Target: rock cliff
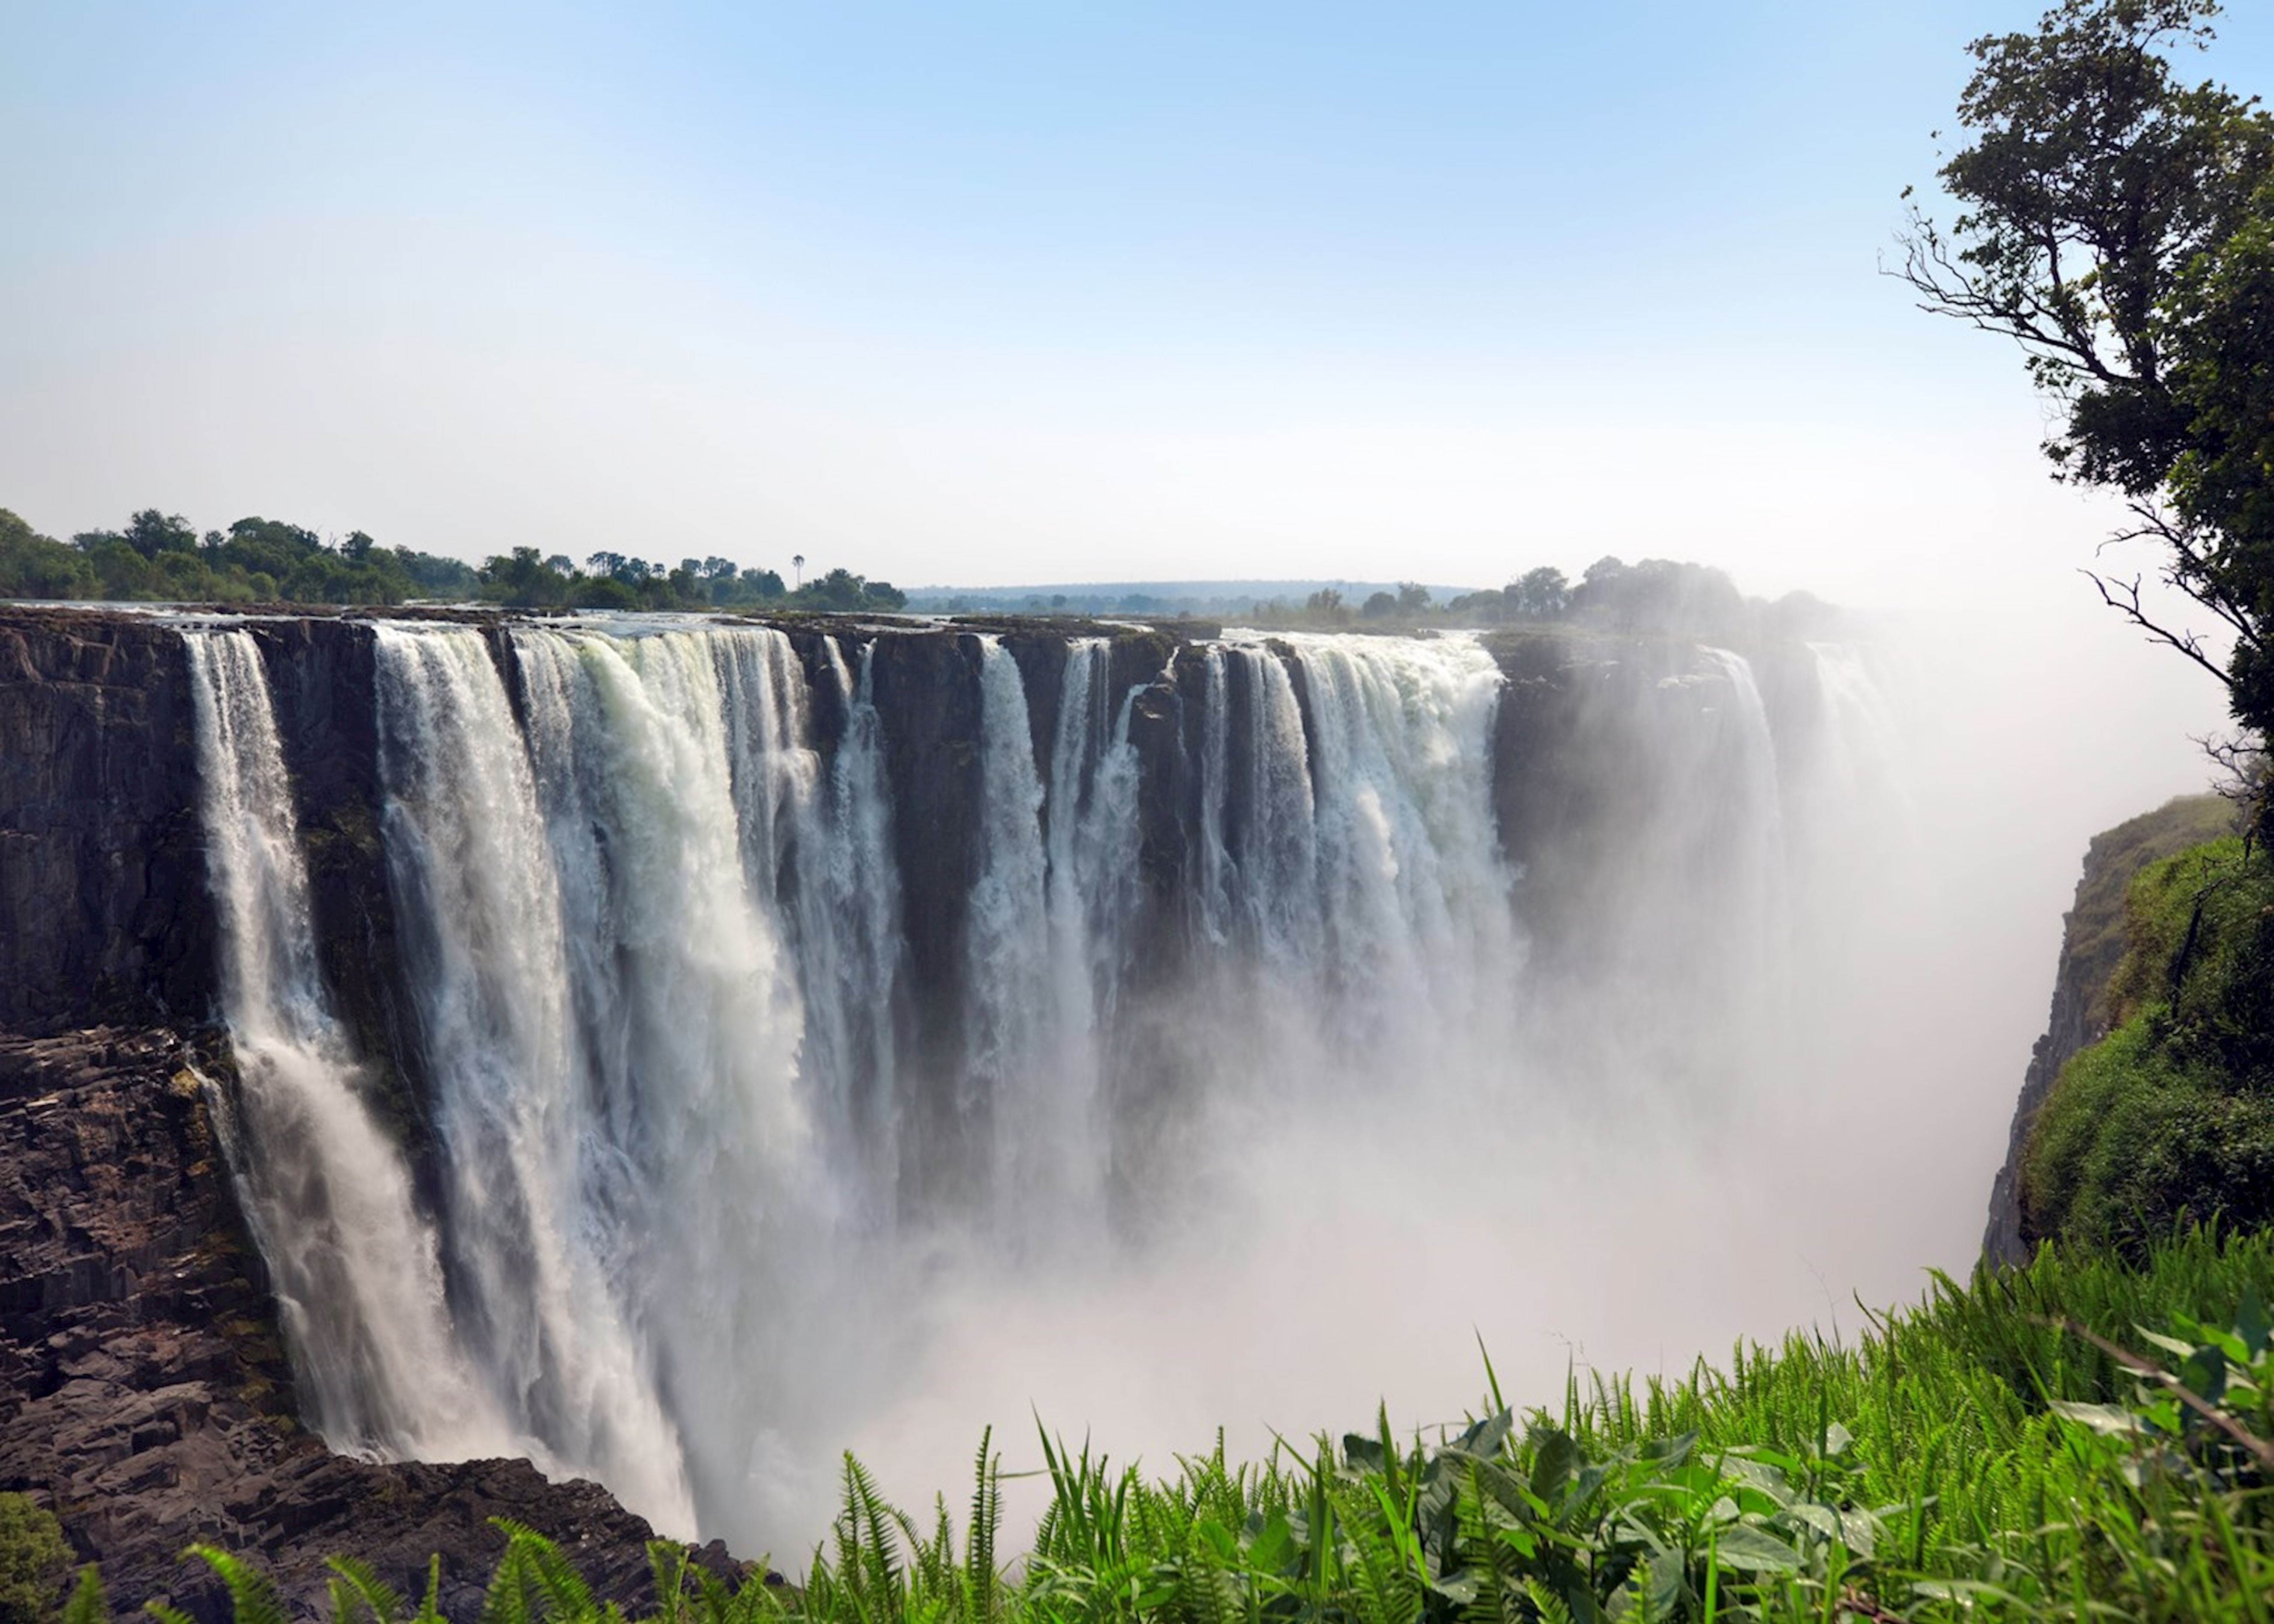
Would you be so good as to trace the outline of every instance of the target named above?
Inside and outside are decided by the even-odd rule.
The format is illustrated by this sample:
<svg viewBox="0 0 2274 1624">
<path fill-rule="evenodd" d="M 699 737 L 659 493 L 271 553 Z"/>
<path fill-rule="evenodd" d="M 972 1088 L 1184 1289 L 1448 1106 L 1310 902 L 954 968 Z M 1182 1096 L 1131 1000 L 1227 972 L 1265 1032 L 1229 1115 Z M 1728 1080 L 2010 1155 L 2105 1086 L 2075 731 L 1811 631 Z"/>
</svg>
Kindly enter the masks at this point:
<svg viewBox="0 0 2274 1624">
<path fill-rule="evenodd" d="M 199 1566 L 177 1560 L 184 1545 L 203 1540 L 259 1560 L 302 1614 L 324 1610 L 325 1556 L 351 1551 L 405 1592 L 422 1590 L 431 1552 L 442 1554 L 445 1605 L 453 1617 L 472 1618 L 502 1540 L 487 1519 L 509 1517 L 561 1538 L 601 1595 L 633 1605 L 648 1595 L 647 1526 L 592 1483 L 550 1484 L 524 1461 L 487 1461 L 444 1465 L 381 1464 L 335 1455 L 296 1423 L 291 1380 L 260 1260 L 245 1237 L 186 1044 L 171 1032 L 94 1030 L 37 1038 L 0 1037 L 0 1489 L 28 1491 L 57 1512 L 79 1558 L 99 1561 L 115 1608 L 169 1596 L 203 1619 L 227 1619 L 228 1605 Z M 739 1570 L 714 1546 L 700 1559 L 723 1575 Z"/>
<path fill-rule="evenodd" d="M 2046 1032 L 2036 1042 L 2016 1104 L 2006 1157 L 1993 1180 L 1983 1247 L 1984 1261 L 2002 1267 L 2026 1263 L 2037 1241 L 2022 1202 L 2021 1168 L 2035 1120 L 2068 1059 L 2108 1033 L 2103 998 L 2126 951 L 2125 898 L 2132 880 L 2146 865 L 2233 830 L 2235 808 L 2217 796 L 2180 798 L 2094 837 L 2088 846 L 2072 909 L 2066 916 Z"/>
</svg>

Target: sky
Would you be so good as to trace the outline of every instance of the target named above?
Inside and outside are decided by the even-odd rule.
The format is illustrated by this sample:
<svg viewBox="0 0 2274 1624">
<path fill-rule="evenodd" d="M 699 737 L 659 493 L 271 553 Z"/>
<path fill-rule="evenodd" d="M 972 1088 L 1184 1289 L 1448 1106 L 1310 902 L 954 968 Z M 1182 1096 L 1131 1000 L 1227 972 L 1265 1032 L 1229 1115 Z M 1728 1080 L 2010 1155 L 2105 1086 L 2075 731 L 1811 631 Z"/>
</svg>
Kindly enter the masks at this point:
<svg viewBox="0 0 2274 1624">
<path fill-rule="evenodd" d="M 1803 587 L 1850 602 L 1933 602 L 1962 577 L 2065 592 L 2106 516 L 2048 481 L 2036 447 L 2045 421 L 2008 346 L 1921 314 L 1886 276 L 1905 184 L 1928 182 L 1973 34 L 2030 24 L 2037 7 L 1995 1 L 1477 5 L 95 6 L 8 0 L 0 33 L 0 505 L 61 536 L 154 505 L 211 527 L 252 513 L 476 560 L 509 546 L 845 568 L 904 584 L 1321 576 L 1495 584 L 1540 561 L 1577 570 L 1603 553 L 1705 558 L 1765 595 Z M 2240 87 L 2274 85 L 2274 16 L 2231 16 L 2210 68 Z"/>
</svg>

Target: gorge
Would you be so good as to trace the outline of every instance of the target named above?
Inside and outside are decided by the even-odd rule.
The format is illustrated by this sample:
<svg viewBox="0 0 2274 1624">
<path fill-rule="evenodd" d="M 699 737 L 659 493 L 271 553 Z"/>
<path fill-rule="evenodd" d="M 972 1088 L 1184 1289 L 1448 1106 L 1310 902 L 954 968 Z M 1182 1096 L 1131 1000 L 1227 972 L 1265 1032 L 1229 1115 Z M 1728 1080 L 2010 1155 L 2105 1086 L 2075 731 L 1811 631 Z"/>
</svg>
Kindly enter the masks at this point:
<svg viewBox="0 0 2274 1624">
<path fill-rule="evenodd" d="M 1028 1415 L 985 1408 L 986 1333 L 1075 1362 L 1113 1336 L 1130 1362 L 1107 1382 L 1180 1424 L 1222 1395 L 1181 1370 L 1235 1282 L 1268 1366 L 1270 1326 L 1361 1313 L 1336 1301 L 1358 1259 L 1388 1251 L 1418 1294 L 1553 1243 L 1573 1186 L 1701 1178 L 1718 1152 L 1825 1109 L 1826 1057 L 1857 1002 L 1856 925 L 1906 875 L 1904 783 L 1886 703 L 1856 648 L 1763 638 L 1746 650 L 1559 629 L 1411 638 L 1079 625 L 148 615 L 0 613 L 0 722 L 11 827 L 0 831 L 0 1022 L 30 1040 L 105 1026 L 110 1051 L 149 1054 L 186 1128 L 210 1133 L 282 1334 L 272 1378 L 332 1451 L 373 1462 L 526 1458 L 551 1479 L 593 1478 L 658 1530 L 755 1555 L 814 1538 L 842 1447 L 928 1463 L 937 1415 L 953 1414 L 953 1451 Z M 1337 1380 L 1370 1402 L 1391 1379 L 1355 1323 Z M 40 1342 L 24 1392 L 67 1394 L 79 1352 Z M 26 1324 L 64 1289 L 32 1278 L 8 1302 Z M 1051 1425 L 1088 1425 L 1028 1390 Z"/>
</svg>

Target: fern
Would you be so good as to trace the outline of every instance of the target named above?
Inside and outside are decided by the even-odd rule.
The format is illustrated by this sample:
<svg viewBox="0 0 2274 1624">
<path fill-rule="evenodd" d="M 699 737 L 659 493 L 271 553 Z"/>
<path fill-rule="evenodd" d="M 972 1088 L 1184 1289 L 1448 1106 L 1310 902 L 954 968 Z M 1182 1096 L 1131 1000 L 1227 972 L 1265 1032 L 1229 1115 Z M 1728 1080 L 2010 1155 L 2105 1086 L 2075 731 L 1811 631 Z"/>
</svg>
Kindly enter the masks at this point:
<svg viewBox="0 0 2274 1624">
<path fill-rule="evenodd" d="M 80 1568 L 74 1587 L 61 1613 L 59 1624 L 110 1624 L 109 1602 L 96 1567 L 92 1563 Z"/>
<path fill-rule="evenodd" d="M 377 1576 L 369 1565 L 353 1557 L 335 1556 L 327 1560 L 334 1576 L 327 1583 L 333 1606 L 334 1624 L 356 1624 L 359 1610 L 369 1613 L 373 1624 L 397 1624 L 406 1607 L 403 1598 Z"/>
<path fill-rule="evenodd" d="M 646 1552 L 654 1587 L 656 1624 L 682 1624 L 687 1609 L 686 1583 L 689 1566 L 689 1549 L 683 1545 L 657 1539 L 647 1542 Z"/>
<path fill-rule="evenodd" d="M 965 1624 L 991 1624 L 998 1613 L 999 1575 L 996 1562 L 996 1544 L 1001 1523 L 1001 1513 L 998 1459 L 990 1454 L 991 1427 L 983 1431 L 975 1462 L 975 1483 L 971 1522 L 967 1532 L 967 1553 L 963 1587 Z"/>
<path fill-rule="evenodd" d="M 220 1548 L 200 1543 L 189 1546 L 184 1555 L 200 1559 L 221 1579 L 230 1598 L 234 1624 L 287 1624 L 287 1617 L 272 1581 L 262 1572 Z"/>
</svg>

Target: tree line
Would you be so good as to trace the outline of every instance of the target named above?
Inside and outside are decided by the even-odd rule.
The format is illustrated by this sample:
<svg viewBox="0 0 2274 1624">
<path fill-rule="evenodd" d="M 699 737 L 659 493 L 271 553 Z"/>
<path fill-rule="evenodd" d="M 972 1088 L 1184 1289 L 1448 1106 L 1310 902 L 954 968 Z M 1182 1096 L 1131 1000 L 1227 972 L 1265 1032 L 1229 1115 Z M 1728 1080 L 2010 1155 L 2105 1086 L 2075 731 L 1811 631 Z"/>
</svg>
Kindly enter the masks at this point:
<svg viewBox="0 0 2274 1624">
<path fill-rule="evenodd" d="M 1698 635 L 1737 635 L 1771 615 L 1802 630 L 1829 617 L 1829 606 L 1798 592 L 1772 605 L 1744 597 L 1723 570 L 1692 562 L 1648 558 L 1631 564 L 1609 555 L 1591 565 L 1575 583 L 1555 567 L 1531 568 L 1499 588 L 1454 595 L 1440 601 L 1422 584 L 1404 582 L 1352 604 L 1336 588 L 1321 588 L 1297 605 L 1278 601 L 1257 604 L 1254 613 L 1257 625 L 1331 628 L 1377 627 L 1385 629 L 1427 625 L 1459 627 L 1570 623 L 1623 633 L 1680 633 Z"/>
<path fill-rule="evenodd" d="M 720 557 L 683 560 L 675 568 L 608 551 L 593 553 L 580 569 L 568 557 L 523 545 L 491 557 L 479 566 L 401 546 L 385 547 L 360 530 L 336 542 L 305 527 L 255 516 L 200 533 L 184 517 L 152 508 L 135 512 L 122 529 L 83 531 L 65 542 L 37 533 L 19 515 L 0 508 L 0 598 L 238 604 L 269 603 L 390 605 L 414 600 L 477 601 L 525 607 L 669 610 L 781 608 L 852 612 L 893 612 L 905 606 L 905 596 L 891 584 L 836 568 L 792 589 L 772 569 L 744 568 Z"/>
</svg>

